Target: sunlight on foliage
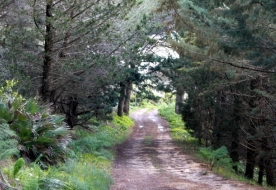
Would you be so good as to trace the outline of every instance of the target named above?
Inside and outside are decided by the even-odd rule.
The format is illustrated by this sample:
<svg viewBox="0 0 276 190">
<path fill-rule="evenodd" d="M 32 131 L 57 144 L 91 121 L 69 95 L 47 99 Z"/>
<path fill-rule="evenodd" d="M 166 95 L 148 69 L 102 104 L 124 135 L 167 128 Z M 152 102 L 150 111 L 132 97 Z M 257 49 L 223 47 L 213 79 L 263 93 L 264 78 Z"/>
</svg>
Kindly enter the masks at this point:
<svg viewBox="0 0 276 190">
<path fill-rule="evenodd" d="M 16 177 L 18 173 L 25 164 L 25 162 L 23 158 L 20 158 L 15 162 L 13 172 L 13 177 L 15 178 Z"/>
<path fill-rule="evenodd" d="M 113 122 L 112 123 L 117 126 L 121 126 L 122 129 L 126 129 L 134 125 L 134 121 L 130 118 L 124 115 L 121 117 L 120 117 L 117 115 L 116 114 L 113 118 Z"/>
<path fill-rule="evenodd" d="M 173 137 L 173 139 L 181 141 L 187 141 L 195 139 L 192 137 L 191 136 L 188 130 L 186 130 L 185 125 L 181 117 L 181 115 L 176 114 L 174 110 L 174 105 L 172 104 L 168 104 L 170 105 L 164 105 L 158 109 L 159 113 L 159 115 L 165 118 L 169 123 L 169 125 L 170 131 Z"/>
</svg>

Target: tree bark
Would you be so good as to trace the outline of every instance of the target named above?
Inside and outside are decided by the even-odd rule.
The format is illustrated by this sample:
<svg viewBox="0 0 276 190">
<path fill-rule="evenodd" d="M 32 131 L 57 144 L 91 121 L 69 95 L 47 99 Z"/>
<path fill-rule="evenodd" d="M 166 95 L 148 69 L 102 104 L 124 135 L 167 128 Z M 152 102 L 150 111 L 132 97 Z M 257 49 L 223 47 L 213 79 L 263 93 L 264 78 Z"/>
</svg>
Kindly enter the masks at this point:
<svg viewBox="0 0 276 190">
<path fill-rule="evenodd" d="M 175 113 L 179 114 L 181 113 L 181 109 L 184 101 L 184 91 L 182 87 L 178 87 L 176 90 L 176 98 L 175 109 Z"/>
<path fill-rule="evenodd" d="M 264 168 L 263 159 L 261 159 L 259 163 L 259 167 L 258 178 L 258 184 L 261 185 L 262 185 L 263 181 L 264 172 Z"/>
<path fill-rule="evenodd" d="M 255 123 L 251 118 L 248 129 L 248 134 L 249 138 L 247 140 L 247 152 L 246 159 L 247 157 L 246 164 L 245 177 L 249 179 L 253 179 L 254 176 L 255 160 L 256 155 L 255 150 L 254 141 L 252 138 L 256 133 L 255 125 L 256 121 Z M 253 97 L 249 100 L 249 105 L 250 111 L 257 107 L 256 102 L 256 97 L 253 96 L 255 95 L 254 91 L 257 87 L 259 82 L 259 77 L 256 78 L 251 80 L 250 89 L 252 92 Z"/>
<path fill-rule="evenodd" d="M 266 165 L 266 177 L 267 185 L 271 186 L 275 186 L 276 184 L 275 179 L 274 175 L 275 177 L 274 170 L 272 160 L 270 160 Z"/>
<path fill-rule="evenodd" d="M 234 124 L 231 129 L 231 141 L 230 156 L 234 163 L 240 162 L 239 161 L 239 154 L 238 150 L 239 146 L 239 131 L 240 113 L 240 109 L 241 101 L 235 95 L 234 100 L 234 107 L 233 112 L 234 120 Z M 238 168 L 237 165 L 234 165 L 233 168 L 236 171 L 234 172 L 238 172 Z"/>
<path fill-rule="evenodd" d="M 128 116 L 129 114 L 130 100 L 132 89 L 133 82 L 129 80 L 127 83 L 125 91 L 126 94 L 125 95 L 123 110 L 123 112 L 126 113 L 124 114 Z"/>
<path fill-rule="evenodd" d="M 124 112 L 124 105 L 126 93 L 126 87 L 124 83 L 122 81 L 120 84 L 121 89 L 120 91 L 120 95 L 118 104 L 118 108 L 117 112 L 118 116 L 122 117 Z"/>
<path fill-rule="evenodd" d="M 41 97 L 44 102 L 46 102 L 50 101 L 50 93 L 51 95 L 50 88 L 50 79 L 52 63 L 53 63 L 52 54 L 54 42 L 53 37 L 54 39 L 54 28 L 51 22 L 53 22 L 51 20 L 53 16 L 52 14 L 53 4 L 53 0 L 48 0 L 46 6 L 46 27 L 45 36 L 44 55 L 44 59 L 42 71 L 42 78 L 40 90 L 39 92 Z"/>
</svg>

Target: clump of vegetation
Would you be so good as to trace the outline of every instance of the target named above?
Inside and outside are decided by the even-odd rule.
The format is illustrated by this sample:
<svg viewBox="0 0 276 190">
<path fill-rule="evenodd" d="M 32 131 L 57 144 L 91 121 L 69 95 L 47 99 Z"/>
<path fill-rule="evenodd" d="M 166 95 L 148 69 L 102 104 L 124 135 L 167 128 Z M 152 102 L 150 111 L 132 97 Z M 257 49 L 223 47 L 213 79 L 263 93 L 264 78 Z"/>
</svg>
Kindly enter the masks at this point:
<svg viewBox="0 0 276 190">
<path fill-rule="evenodd" d="M 7 159 L 13 156 L 15 156 L 19 157 L 19 151 L 17 148 L 18 143 L 17 139 L 17 135 L 16 135 L 15 131 L 14 131 L 10 129 L 8 124 L 6 123 L 1 123 L 0 126 L 1 130 L 0 137 L 0 149 L 1 151 L 0 156 L 0 160 Z"/>
<path fill-rule="evenodd" d="M 116 115 L 113 116 L 113 122 L 112 120 L 113 125 L 118 126 L 120 126 L 120 129 L 123 130 L 128 128 L 133 125 L 134 125 L 134 121 L 127 116 L 123 115 L 124 116 L 120 117 Z"/>
<path fill-rule="evenodd" d="M 113 158 L 112 147 L 126 139 L 134 122 L 127 116 L 120 117 L 113 115 L 113 121 L 103 123 L 99 122 L 94 122 L 89 126 L 89 130 L 77 126 L 69 132 L 64 122 L 64 117 L 56 115 L 51 115 L 49 110 L 38 104 L 35 99 L 27 100 L 11 89 L 15 85 L 15 81 L 8 81 L 6 86 L 0 89 L 0 113 L 1 129 L 5 132 L 0 134 L 0 146 L 4 151 L 0 153 L 1 159 L 9 159 L 8 164 L 0 170 L 3 179 L 6 186 L 26 190 L 48 189 L 55 190 L 100 190 L 109 189 L 112 182 L 109 172 Z M 20 157 L 13 165 L 13 159 L 8 158 Z"/>
<path fill-rule="evenodd" d="M 148 135 L 144 137 L 143 142 L 145 145 L 150 146 L 152 143 L 153 137 L 149 135 Z"/>
<path fill-rule="evenodd" d="M 207 160 L 212 171 L 214 167 L 218 169 L 223 166 L 224 167 L 230 169 L 232 169 L 232 160 L 229 155 L 228 152 L 227 147 L 223 146 L 219 148 L 214 150 L 212 147 L 203 148 L 200 148 L 200 156 Z"/>
<path fill-rule="evenodd" d="M 170 105 L 165 105 L 158 109 L 159 113 L 159 115 L 165 118 L 169 123 L 170 132 L 171 132 L 173 139 L 177 140 L 178 141 L 191 141 L 195 139 L 190 135 L 190 131 L 185 128 L 185 124 L 182 119 L 181 116 L 181 115 L 176 114 L 174 110 L 174 105 L 172 104 L 168 104 Z"/>
<path fill-rule="evenodd" d="M 58 115 L 52 115 L 47 107 L 42 106 L 34 99 L 25 100 L 23 97 L 13 90 L 13 87 L 16 83 L 16 81 L 7 81 L 5 86 L 0 89 L 0 113 L 1 129 L 5 132 L 0 137 L 4 141 L 0 143 L 0 146 L 4 148 L 4 152 L 7 153 L 6 157 L 9 155 L 19 155 L 30 162 L 35 161 L 38 156 L 42 154 L 41 163 L 45 161 L 45 164 L 53 164 L 64 159 L 66 151 L 66 147 L 70 140 L 70 135 L 63 117 Z M 8 144 L 3 145 L 4 142 Z M 15 149 L 16 146 L 17 152 Z"/>
</svg>

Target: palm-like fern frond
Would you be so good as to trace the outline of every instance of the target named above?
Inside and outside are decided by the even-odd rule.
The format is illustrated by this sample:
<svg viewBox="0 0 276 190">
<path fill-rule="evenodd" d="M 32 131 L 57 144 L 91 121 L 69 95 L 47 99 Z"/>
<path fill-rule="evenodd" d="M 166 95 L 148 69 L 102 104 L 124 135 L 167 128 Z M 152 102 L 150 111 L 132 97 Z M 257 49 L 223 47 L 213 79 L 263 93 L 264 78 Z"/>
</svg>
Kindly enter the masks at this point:
<svg viewBox="0 0 276 190">
<path fill-rule="evenodd" d="M 12 91 L 12 85 L 0 89 L 0 127 L 14 131 L 6 131 L 5 135 L 9 137 L 12 136 L 16 143 L 10 144 L 11 148 L 17 148 L 20 152 L 21 156 L 30 161 L 34 161 L 39 155 L 43 155 L 41 161 L 53 164 L 63 159 L 66 148 L 71 138 L 70 137 L 68 128 L 63 116 L 56 115 L 52 115 L 49 110 L 44 106 L 39 105 L 35 99 L 26 100 L 19 95 L 19 94 Z M 0 135 L 0 149 L 2 140 Z M 1 152 L 0 159 L 2 154 Z"/>
</svg>

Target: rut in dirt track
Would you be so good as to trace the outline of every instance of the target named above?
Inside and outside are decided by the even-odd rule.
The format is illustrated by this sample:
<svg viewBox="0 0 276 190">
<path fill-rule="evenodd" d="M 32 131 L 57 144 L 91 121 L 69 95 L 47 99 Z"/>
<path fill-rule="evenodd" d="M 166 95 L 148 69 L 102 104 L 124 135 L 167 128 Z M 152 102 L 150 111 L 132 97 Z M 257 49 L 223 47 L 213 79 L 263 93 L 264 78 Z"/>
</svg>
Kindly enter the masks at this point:
<svg viewBox="0 0 276 190">
<path fill-rule="evenodd" d="M 134 112 L 131 116 L 135 121 L 135 126 L 133 132 L 128 140 L 118 147 L 116 159 L 113 166 L 112 175 L 115 183 L 111 186 L 111 190 L 199 190 L 216 189 L 227 190 L 259 190 L 264 188 L 253 186 L 235 181 L 225 179 L 212 173 L 200 163 L 195 162 L 192 157 L 183 153 L 180 148 L 174 144 L 169 134 L 166 121 L 159 117 L 156 110 L 148 110 L 145 109 Z"/>
</svg>

